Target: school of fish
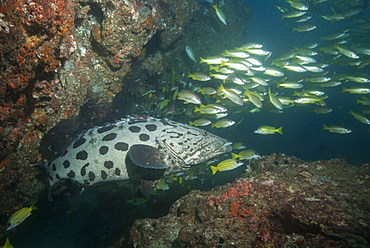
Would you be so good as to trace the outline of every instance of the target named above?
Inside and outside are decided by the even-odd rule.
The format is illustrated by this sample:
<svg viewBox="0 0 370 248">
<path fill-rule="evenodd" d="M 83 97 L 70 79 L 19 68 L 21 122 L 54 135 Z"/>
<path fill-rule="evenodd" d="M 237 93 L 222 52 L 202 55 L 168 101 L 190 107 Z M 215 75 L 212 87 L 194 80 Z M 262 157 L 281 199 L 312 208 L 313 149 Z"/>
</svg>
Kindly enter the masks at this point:
<svg viewBox="0 0 370 248">
<path fill-rule="evenodd" d="M 189 124 L 194 126 L 205 127 L 209 125 L 213 128 L 226 128 L 240 124 L 244 120 L 238 116 L 263 111 L 270 111 L 281 113 L 287 108 L 303 106 L 312 106 L 311 111 L 319 115 L 328 114 L 333 111 L 325 101 L 331 96 L 325 92 L 327 88 L 341 87 L 341 93 L 350 94 L 347 101 L 351 101 L 352 95 L 357 96 L 356 103 L 365 106 L 349 112 L 352 117 L 366 125 L 370 125 L 370 85 L 370 75 L 368 71 L 370 60 L 370 46 L 365 37 L 369 35 L 370 19 L 362 13 L 369 7 L 367 1 L 344 1 L 314 0 L 308 1 L 288 0 L 278 5 L 277 9 L 281 12 L 282 20 L 295 24 L 291 32 L 311 32 L 321 28 L 312 21 L 318 18 L 322 18 L 332 23 L 346 21 L 348 28 L 343 28 L 323 36 L 318 42 L 295 48 L 283 54 L 272 56 L 272 52 L 264 49 L 263 44 L 251 42 L 235 48 L 226 50 L 221 54 L 204 58 L 195 54 L 193 49 L 187 46 L 186 51 L 190 59 L 199 63 L 198 69 L 184 77 L 180 75 L 173 75 L 174 82 L 162 87 L 162 93 L 175 91 L 173 95 L 166 98 L 159 103 L 164 103 L 159 110 L 161 115 L 170 114 L 172 116 L 185 114 L 190 119 Z M 323 129 L 338 134 L 350 134 L 351 130 L 336 123 L 325 124 Z M 268 126 L 268 122 L 255 129 L 256 134 L 267 134 L 282 133 L 282 127 L 278 128 Z M 227 19 L 220 6 L 212 5 L 217 16 L 224 25 Z M 180 100 L 187 106 L 176 103 L 176 99 Z M 156 98 L 155 93 L 148 97 Z M 169 107 L 173 108 L 172 112 L 167 111 Z"/>
</svg>

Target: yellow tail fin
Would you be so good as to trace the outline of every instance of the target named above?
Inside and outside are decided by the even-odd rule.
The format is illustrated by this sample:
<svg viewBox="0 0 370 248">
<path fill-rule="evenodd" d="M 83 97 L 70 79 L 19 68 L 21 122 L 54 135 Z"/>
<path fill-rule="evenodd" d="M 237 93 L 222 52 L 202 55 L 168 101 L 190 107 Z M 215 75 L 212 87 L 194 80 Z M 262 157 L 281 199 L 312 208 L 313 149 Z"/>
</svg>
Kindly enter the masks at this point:
<svg viewBox="0 0 370 248">
<path fill-rule="evenodd" d="M 237 154 L 233 153 L 231 153 L 232 157 L 232 159 L 237 159 L 239 156 Z"/>
<path fill-rule="evenodd" d="M 281 127 L 277 129 L 277 132 L 282 135 L 284 133 L 282 132 L 283 126 L 281 126 Z"/>
<path fill-rule="evenodd" d="M 213 176 L 218 170 L 217 167 L 213 166 L 210 166 L 210 167 L 212 171 Z"/>
</svg>

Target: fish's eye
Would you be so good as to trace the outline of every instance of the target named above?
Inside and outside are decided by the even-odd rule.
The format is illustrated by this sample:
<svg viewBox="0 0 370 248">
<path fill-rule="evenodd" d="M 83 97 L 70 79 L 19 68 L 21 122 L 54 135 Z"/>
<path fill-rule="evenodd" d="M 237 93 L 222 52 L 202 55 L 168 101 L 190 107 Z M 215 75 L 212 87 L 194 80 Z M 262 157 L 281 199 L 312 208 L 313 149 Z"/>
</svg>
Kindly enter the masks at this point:
<svg viewBox="0 0 370 248">
<path fill-rule="evenodd" d="M 205 131 L 203 131 L 201 132 L 202 136 L 207 136 L 208 133 Z"/>
</svg>

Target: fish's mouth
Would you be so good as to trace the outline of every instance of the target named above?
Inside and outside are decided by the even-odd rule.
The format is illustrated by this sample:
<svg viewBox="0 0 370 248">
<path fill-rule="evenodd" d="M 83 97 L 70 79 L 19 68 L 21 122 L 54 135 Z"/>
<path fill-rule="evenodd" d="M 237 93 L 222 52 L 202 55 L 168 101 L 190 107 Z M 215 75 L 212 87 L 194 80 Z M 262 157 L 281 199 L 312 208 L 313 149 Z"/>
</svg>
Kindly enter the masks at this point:
<svg viewBox="0 0 370 248">
<path fill-rule="evenodd" d="M 224 154 L 232 151 L 232 147 L 231 146 L 233 143 L 229 141 L 226 141 L 225 143 L 220 146 L 216 149 L 215 149 L 214 153 L 218 154 L 216 156 Z"/>
<path fill-rule="evenodd" d="M 198 150 L 209 150 L 206 152 L 201 152 L 198 154 L 198 158 L 196 161 L 192 160 L 190 160 L 186 161 L 186 159 L 179 157 L 178 158 L 185 163 L 181 167 L 188 168 L 194 165 L 203 163 L 224 154 L 232 151 L 232 142 L 226 141 L 227 140 L 217 147 L 213 149 L 206 149 L 207 147 L 212 146 L 212 143 L 209 143 Z"/>
<path fill-rule="evenodd" d="M 217 149 L 224 148 L 228 148 L 232 149 L 231 145 L 234 144 L 230 141 L 227 141 Z"/>
</svg>

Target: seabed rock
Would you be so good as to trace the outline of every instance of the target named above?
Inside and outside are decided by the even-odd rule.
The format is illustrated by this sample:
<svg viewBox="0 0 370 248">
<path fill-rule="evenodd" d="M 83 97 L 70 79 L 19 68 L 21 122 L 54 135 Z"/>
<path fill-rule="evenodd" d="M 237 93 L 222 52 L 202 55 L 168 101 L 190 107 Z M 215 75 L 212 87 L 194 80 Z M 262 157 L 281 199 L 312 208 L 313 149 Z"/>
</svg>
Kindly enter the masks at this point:
<svg viewBox="0 0 370 248">
<path fill-rule="evenodd" d="M 130 232 L 130 246 L 137 247 L 296 247 L 369 247 L 370 237 L 369 193 L 370 175 L 369 163 L 358 167 L 350 166 L 342 159 L 322 160 L 313 162 L 305 161 L 281 154 L 272 154 L 252 161 L 250 167 L 253 172 L 244 174 L 233 182 L 206 192 L 196 190 L 181 198 L 173 204 L 168 215 L 158 219 L 142 219 L 135 222 Z"/>
</svg>

